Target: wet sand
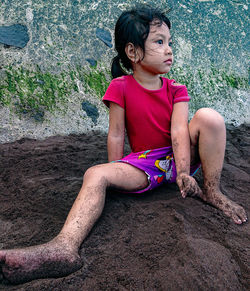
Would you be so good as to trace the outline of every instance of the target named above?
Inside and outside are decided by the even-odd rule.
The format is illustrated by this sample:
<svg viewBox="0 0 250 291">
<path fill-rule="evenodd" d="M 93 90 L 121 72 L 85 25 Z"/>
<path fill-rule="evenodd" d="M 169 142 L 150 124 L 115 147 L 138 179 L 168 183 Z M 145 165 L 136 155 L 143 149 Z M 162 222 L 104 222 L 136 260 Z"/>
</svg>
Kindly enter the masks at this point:
<svg viewBox="0 0 250 291">
<path fill-rule="evenodd" d="M 84 264 L 81 269 L 64 278 L 42 279 L 15 286 L 4 282 L 0 282 L 0 290 L 8 291 L 13 290 L 54 290 L 151 290 L 249 290 L 250 278 L 249 256 L 250 238 L 250 226 L 249 222 L 242 226 L 235 225 L 217 209 L 195 198 L 182 199 L 176 185 L 162 187 L 146 194 L 130 195 L 109 191 L 104 211 L 98 222 L 80 249 L 80 254 Z M 26 139 L 7 144 L 0 145 L 0 248 L 10 248 L 23 247 L 46 242 L 54 237 L 60 230 L 81 186 L 83 173 L 91 166 L 107 161 L 106 138 L 103 134 L 97 132 L 87 135 L 73 135 L 65 137 L 55 136 L 42 141 Z M 242 125 L 238 129 L 228 125 L 226 156 L 222 176 L 222 189 L 225 194 L 245 208 L 249 217 L 250 209 L 250 175 L 249 164 L 250 126 Z M 202 183 L 202 176 L 200 172 L 196 175 L 198 182 Z"/>
</svg>

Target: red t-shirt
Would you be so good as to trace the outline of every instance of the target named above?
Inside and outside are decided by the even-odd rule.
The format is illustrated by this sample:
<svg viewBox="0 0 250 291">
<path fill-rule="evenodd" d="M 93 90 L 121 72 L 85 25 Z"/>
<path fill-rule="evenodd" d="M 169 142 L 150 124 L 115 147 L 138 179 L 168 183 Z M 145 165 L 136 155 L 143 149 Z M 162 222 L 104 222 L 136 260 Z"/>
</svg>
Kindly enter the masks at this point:
<svg viewBox="0 0 250 291">
<path fill-rule="evenodd" d="M 189 98 L 186 86 L 182 85 L 172 85 L 176 81 L 162 77 L 162 87 L 157 90 L 149 90 L 143 87 L 134 79 L 133 75 L 127 75 L 112 80 L 103 98 L 103 102 L 109 107 L 109 102 L 113 102 L 125 109 L 125 121 L 127 133 L 132 152 L 136 152 L 169 146 L 171 146 L 171 137 L 170 133 L 171 123 L 171 117 L 174 103 L 181 102 L 187 102 L 191 99 Z"/>
</svg>

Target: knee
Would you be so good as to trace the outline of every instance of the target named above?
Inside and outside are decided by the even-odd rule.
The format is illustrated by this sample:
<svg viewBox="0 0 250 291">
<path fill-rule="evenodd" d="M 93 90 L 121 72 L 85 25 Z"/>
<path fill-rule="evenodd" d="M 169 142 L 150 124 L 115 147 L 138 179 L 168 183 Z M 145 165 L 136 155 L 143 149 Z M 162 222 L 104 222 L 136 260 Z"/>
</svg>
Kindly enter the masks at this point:
<svg viewBox="0 0 250 291">
<path fill-rule="evenodd" d="M 196 112 L 194 116 L 194 120 L 200 125 L 198 126 L 209 128 L 215 130 L 224 130 L 225 128 L 224 118 L 216 111 L 210 108 L 201 108 Z"/>
<path fill-rule="evenodd" d="M 103 165 L 97 165 L 87 169 L 87 170 L 84 175 L 83 180 L 84 184 L 85 183 L 87 182 L 101 185 L 100 184 L 104 186 L 107 184 L 107 180 L 105 175 L 105 171 L 102 166 Z"/>
</svg>

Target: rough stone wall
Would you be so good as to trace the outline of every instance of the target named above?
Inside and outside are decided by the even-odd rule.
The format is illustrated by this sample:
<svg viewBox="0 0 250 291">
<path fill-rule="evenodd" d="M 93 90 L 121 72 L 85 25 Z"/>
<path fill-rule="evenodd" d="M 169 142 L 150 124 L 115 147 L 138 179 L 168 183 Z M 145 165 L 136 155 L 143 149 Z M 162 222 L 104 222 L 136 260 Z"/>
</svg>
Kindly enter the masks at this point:
<svg viewBox="0 0 250 291">
<path fill-rule="evenodd" d="M 106 131 L 108 126 L 108 113 L 101 101 L 101 97 L 111 79 L 108 71 L 114 52 L 112 43 L 113 29 L 116 20 L 121 11 L 141 1 L 107 0 L 92 1 L 74 0 L 70 1 L 50 0 L 2 0 L 0 10 L 0 142 L 11 141 L 25 136 L 39 138 L 57 134 L 81 133 L 92 129 Z M 172 7 L 172 11 L 169 15 L 173 28 L 175 62 L 172 77 L 187 85 L 192 98 L 191 115 L 198 107 L 211 106 L 220 111 L 228 122 L 239 124 L 246 121 L 248 104 L 249 88 L 247 81 L 247 72 L 248 7 L 247 1 L 188 1 L 184 0 L 172 1 L 158 1 L 154 0 L 147 3 L 166 8 Z"/>
</svg>

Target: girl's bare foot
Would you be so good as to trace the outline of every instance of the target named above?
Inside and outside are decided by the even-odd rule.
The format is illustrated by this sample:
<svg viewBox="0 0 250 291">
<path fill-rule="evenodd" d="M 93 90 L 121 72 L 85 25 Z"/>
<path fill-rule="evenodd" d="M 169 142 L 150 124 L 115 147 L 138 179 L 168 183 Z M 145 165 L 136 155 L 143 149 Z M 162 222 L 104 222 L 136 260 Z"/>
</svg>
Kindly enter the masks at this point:
<svg viewBox="0 0 250 291">
<path fill-rule="evenodd" d="M 220 190 L 208 189 L 209 190 L 203 189 L 203 194 L 201 198 L 207 202 L 218 208 L 223 211 L 224 214 L 229 217 L 237 224 L 241 224 L 247 221 L 247 215 L 243 207 L 234 202 L 222 194 Z"/>
<path fill-rule="evenodd" d="M 0 279 L 9 281 L 11 283 L 18 284 L 40 278 L 59 277 L 65 276 L 79 269 L 82 265 L 81 260 L 77 252 L 64 243 L 63 243 L 55 239 L 48 243 L 36 246 L 21 249 L 3 250 L 0 251 Z"/>
</svg>

